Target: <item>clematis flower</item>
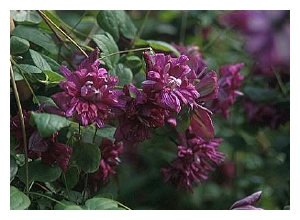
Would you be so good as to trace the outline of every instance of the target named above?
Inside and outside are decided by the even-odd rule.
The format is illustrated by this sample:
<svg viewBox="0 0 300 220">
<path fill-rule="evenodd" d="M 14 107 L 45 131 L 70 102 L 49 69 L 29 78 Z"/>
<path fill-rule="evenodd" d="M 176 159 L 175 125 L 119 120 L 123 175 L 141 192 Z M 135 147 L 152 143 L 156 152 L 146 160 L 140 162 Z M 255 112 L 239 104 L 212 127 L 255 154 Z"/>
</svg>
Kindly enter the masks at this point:
<svg viewBox="0 0 300 220">
<path fill-rule="evenodd" d="M 181 104 L 188 105 L 192 107 L 195 105 L 195 99 L 199 97 L 199 94 L 192 83 L 190 83 L 189 79 L 191 70 L 187 63 L 188 59 L 186 55 L 182 55 L 178 58 L 171 58 L 168 54 L 167 56 L 163 54 L 159 53 L 155 55 L 150 55 L 144 52 L 144 57 L 146 64 L 146 80 L 142 82 L 143 87 L 143 91 L 147 94 L 148 98 L 158 105 L 168 110 L 173 111 L 179 113 L 181 109 Z"/>
<path fill-rule="evenodd" d="M 126 101 L 125 113 L 118 118 L 119 124 L 116 131 L 114 136 L 117 141 L 123 141 L 126 146 L 130 145 L 133 146 L 140 142 L 144 141 L 146 139 L 150 138 L 150 130 L 164 125 L 164 119 L 167 113 L 167 111 L 159 106 L 153 104 L 147 99 L 147 95 L 143 92 L 138 90 L 135 86 L 131 85 L 125 85 L 123 89 L 124 95 L 120 97 Z"/>
<path fill-rule="evenodd" d="M 101 154 L 101 158 L 99 168 L 98 170 L 90 175 L 90 180 L 94 186 L 94 190 L 97 191 L 97 189 L 98 185 L 102 185 L 106 183 L 107 182 L 110 175 L 112 175 L 116 174 L 116 169 L 118 165 L 121 161 L 119 157 L 123 150 L 123 143 L 121 142 L 117 143 L 110 140 L 106 138 L 103 138 L 100 146 Z"/>
<path fill-rule="evenodd" d="M 234 103 L 236 95 L 237 96 L 242 95 L 242 94 L 238 89 L 241 85 L 242 81 L 244 80 L 244 76 L 243 76 L 238 72 L 244 67 L 244 63 L 239 63 L 235 64 L 222 66 L 219 68 L 220 76 L 218 83 L 219 86 L 218 95 L 217 99 L 213 100 L 211 104 L 208 104 L 208 108 L 212 110 L 212 111 L 216 113 L 221 114 L 226 118 L 230 117 L 229 116 L 229 107 Z"/>
<path fill-rule="evenodd" d="M 193 193 L 193 187 L 197 186 L 200 182 L 206 180 L 208 177 L 208 170 L 214 170 L 213 166 L 221 163 L 224 158 L 224 154 L 217 151 L 217 147 L 221 144 L 222 139 L 217 139 L 205 140 L 201 138 L 194 135 L 191 129 L 185 134 L 181 134 L 179 140 L 180 138 L 180 146 L 178 146 L 177 158 L 173 160 L 168 168 L 162 168 L 161 171 L 164 178 L 165 182 L 170 182 L 175 185 L 176 185 L 178 189 L 183 188 Z"/>
<path fill-rule="evenodd" d="M 118 78 L 114 76 L 109 76 L 105 68 L 98 68 L 100 62 L 98 59 L 98 49 L 96 48 L 89 57 L 82 62 L 74 72 L 71 72 L 66 66 L 62 66 L 60 70 L 63 73 L 67 80 L 60 83 L 60 87 L 65 91 L 51 95 L 54 101 L 60 109 L 64 112 L 66 117 L 74 116 L 77 121 L 84 126 L 94 123 L 99 127 L 103 127 L 106 119 L 110 117 L 113 112 L 112 108 L 121 108 L 122 104 L 118 102 L 118 98 L 121 92 L 113 90 L 118 82 Z"/>
<path fill-rule="evenodd" d="M 60 143 L 56 142 L 56 137 L 58 136 L 58 132 L 55 132 L 51 137 L 45 138 L 41 137 L 36 127 L 29 124 L 30 116 L 30 111 L 23 111 L 26 136 L 28 141 L 28 145 L 27 154 L 30 159 L 34 159 L 41 158 L 42 162 L 46 163 L 46 164 L 50 165 L 56 162 L 65 173 L 67 168 L 73 149 L 67 145 Z M 22 129 L 20 121 L 19 114 L 11 119 L 11 132 L 14 136 L 18 144 L 16 150 L 19 153 L 24 153 L 24 145 L 22 133 Z"/>
<path fill-rule="evenodd" d="M 263 210 L 262 208 L 258 208 L 253 205 L 260 199 L 262 192 L 263 191 L 258 191 L 240 200 L 239 200 L 233 204 L 230 208 L 230 210 Z"/>
</svg>

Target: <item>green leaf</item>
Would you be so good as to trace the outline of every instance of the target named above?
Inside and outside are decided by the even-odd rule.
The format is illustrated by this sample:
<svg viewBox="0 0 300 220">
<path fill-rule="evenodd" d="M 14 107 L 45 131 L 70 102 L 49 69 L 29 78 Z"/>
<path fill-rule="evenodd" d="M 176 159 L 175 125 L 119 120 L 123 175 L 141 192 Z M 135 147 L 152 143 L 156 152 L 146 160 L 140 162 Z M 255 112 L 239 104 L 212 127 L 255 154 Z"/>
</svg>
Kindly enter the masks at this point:
<svg viewBox="0 0 300 220">
<path fill-rule="evenodd" d="M 137 30 L 130 18 L 126 13 L 125 11 L 121 10 L 112 10 L 114 11 L 108 10 L 103 10 L 98 12 L 97 19 L 98 25 L 105 31 L 109 32 L 117 42 L 119 39 L 120 35 L 124 36 L 126 38 L 132 39 L 135 37 Z"/>
<path fill-rule="evenodd" d="M 119 81 L 118 85 L 121 86 L 131 83 L 131 82 L 133 78 L 133 74 L 131 70 L 123 65 L 124 64 L 119 63 L 116 67 L 109 72 L 109 74 L 114 76 L 118 76 L 119 80 Z"/>
<path fill-rule="evenodd" d="M 67 186 L 69 190 L 76 186 L 77 182 L 78 184 L 79 178 L 79 172 L 77 168 L 73 166 L 70 166 L 67 171 L 65 175 L 66 181 Z M 65 185 L 65 181 L 63 180 L 64 185 Z"/>
<path fill-rule="evenodd" d="M 42 20 L 42 19 L 36 11 L 32 10 L 12 10 L 11 13 L 12 19 L 18 22 L 22 22 L 26 24 L 26 23 L 31 24 L 37 24 L 41 22 Z"/>
<path fill-rule="evenodd" d="M 55 72 L 60 72 L 60 66 L 56 61 L 49 57 L 43 54 L 41 54 L 44 59 L 49 65 L 51 69 Z"/>
<path fill-rule="evenodd" d="M 24 70 L 29 73 L 42 73 L 41 69 L 40 69 L 35 66 L 27 64 L 19 64 L 20 67 Z"/>
<path fill-rule="evenodd" d="M 61 75 L 58 73 L 52 71 L 46 70 L 42 72 L 48 77 L 49 84 L 50 83 L 60 83 L 58 82 L 62 81 L 66 79 Z"/>
<path fill-rule="evenodd" d="M 163 51 L 168 52 L 172 52 L 178 57 L 180 56 L 180 52 L 174 47 L 171 45 L 167 43 L 162 41 L 150 40 L 145 40 L 137 39 L 134 43 L 135 46 L 149 46 L 155 50 Z"/>
<path fill-rule="evenodd" d="M 37 126 L 37 128 L 41 137 L 47 137 L 51 136 L 54 132 L 59 131 L 61 128 L 66 127 L 70 125 L 70 121 L 63 117 L 57 115 L 45 113 L 39 113 L 31 112 L 31 116 L 30 120 L 33 120 Z"/>
<path fill-rule="evenodd" d="M 109 210 L 118 208 L 118 205 L 116 201 L 110 199 L 104 198 L 94 198 L 90 199 L 85 202 L 85 206 L 86 206 L 88 210 Z"/>
<path fill-rule="evenodd" d="M 29 50 L 30 45 L 29 41 L 26 40 L 18 37 L 16 36 L 12 36 L 10 39 L 10 52 L 12 55 L 16 55 L 21 54 Z"/>
<path fill-rule="evenodd" d="M 53 100 L 52 98 L 45 96 L 36 96 L 36 97 L 40 103 L 45 102 L 45 106 L 56 106 L 56 105 Z"/>
<path fill-rule="evenodd" d="M 28 164 L 29 178 L 29 183 L 34 182 L 32 181 L 48 182 L 52 182 L 56 180 L 60 177 L 62 171 L 60 167 L 57 165 L 47 165 L 42 162 L 43 161 L 38 160 L 34 161 L 33 161 Z M 24 183 L 26 182 L 25 166 L 22 166 L 19 170 L 18 175 L 20 180 Z"/>
<path fill-rule="evenodd" d="M 25 39 L 37 45 L 42 47 L 46 50 L 53 54 L 57 54 L 58 53 L 58 49 L 56 45 L 50 36 L 50 35 L 44 33 L 39 30 L 38 28 L 29 26 L 22 25 L 18 25 L 12 32 L 12 35 Z"/>
<path fill-rule="evenodd" d="M 11 156 L 10 157 L 10 180 L 11 182 L 14 178 L 18 170 L 18 165 L 17 165 L 15 157 Z"/>
<path fill-rule="evenodd" d="M 51 68 L 44 58 L 37 52 L 35 51 L 30 49 L 29 51 L 32 59 L 35 65 L 42 70 L 50 70 L 51 72 Z"/>
<path fill-rule="evenodd" d="M 74 203 L 75 202 L 65 201 L 67 200 L 65 200 L 59 201 L 62 203 L 59 203 L 54 206 L 54 210 L 82 210 L 82 208 Z"/>
<path fill-rule="evenodd" d="M 105 65 L 110 69 L 114 68 L 119 61 L 120 55 L 118 54 L 107 57 L 104 56 L 106 56 L 110 54 L 115 53 L 119 51 L 118 47 L 112 37 L 109 33 L 105 33 L 105 34 L 98 35 L 94 35 L 92 38 L 96 44 L 100 49 L 101 53 L 100 52 L 100 57 L 104 57 L 104 58 L 101 59 L 105 62 Z"/>
<path fill-rule="evenodd" d="M 92 173 L 98 170 L 100 163 L 101 156 L 99 147 L 91 143 L 77 142 L 73 147 L 74 150 L 71 159 L 77 165 L 81 168 L 81 170 L 87 173 Z"/>
<path fill-rule="evenodd" d="M 10 186 L 10 210 L 23 210 L 29 207 L 30 203 L 30 201 L 29 199 L 23 192 L 19 191 L 16 187 L 12 186 Z"/>
<path fill-rule="evenodd" d="M 109 10 L 100 10 L 97 16 L 97 21 L 99 26 L 105 31 L 106 31 L 111 34 L 116 41 L 119 39 L 119 34 L 117 17 L 116 16 L 115 11 Z"/>
<path fill-rule="evenodd" d="M 13 66 L 13 70 L 15 81 L 17 81 L 24 80 L 23 76 L 21 74 L 19 69 L 15 66 Z"/>
</svg>

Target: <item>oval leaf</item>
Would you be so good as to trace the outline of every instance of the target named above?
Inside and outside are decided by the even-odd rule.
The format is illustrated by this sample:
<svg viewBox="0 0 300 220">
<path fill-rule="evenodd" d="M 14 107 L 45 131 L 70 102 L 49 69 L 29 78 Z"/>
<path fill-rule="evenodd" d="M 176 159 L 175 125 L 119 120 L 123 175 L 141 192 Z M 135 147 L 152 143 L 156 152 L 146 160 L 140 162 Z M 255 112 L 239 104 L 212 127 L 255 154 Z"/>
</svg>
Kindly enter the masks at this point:
<svg viewBox="0 0 300 220">
<path fill-rule="evenodd" d="M 19 64 L 20 67 L 24 70 L 29 73 L 40 73 L 42 72 L 41 69 L 40 69 L 35 66 L 27 64 Z"/>
<path fill-rule="evenodd" d="M 28 164 L 29 178 L 29 183 L 34 182 L 32 181 L 48 182 L 52 182 L 56 180 L 60 177 L 62 171 L 60 167 L 57 165 L 50 166 L 43 163 L 42 161 L 38 160 L 36 161 L 31 162 Z M 20 168 L 18 174 L 20 180 L 24 183 L 26 182 L 25 167 L 26 166 L 24 166 Z"/>
<path fill-rule="evenodd" d="M 26 40 L 18 37 L 16 36 L 12 36 L 10 39 L 10 52 L 12 55 L 16 55 L 21 54 L 29 50 L 30 45 L 29 41 Z"/>
<path fill-rule="evenodd" d="M 110 199 L 104 198 L 93 198 L 86 201 L 85 204 L 88 210 L 107 210 L 114 209 L 118 208 L 118 205 L 116 201 Z"/>
<path fill-rule="evenodd" d="M 69 201 L 63 200 L 59 202 L 62 202 L 60 203 L 59 203 L 54 206 L 54 210 L 82 210 L 82 208 L 74 203 Z"/>
<path fill-rule="evenodd" d="M 63 117 L 56 115 L 45 113 L 39 113 L 31 112 L 31 118 L 37 126 L 37 128 L 42 138 L 43 137 L 47 137 L 51 136 L 54 132 L 59 131 L 61 128 L 66 127 L 70 125 L 70 121 Z"/>
<path fill-rule="evenodd" d="M 16 187 L 12 186 L 10 186 L 10 210 L 23 210 L 29 207 L 30 203 L 30 201 L 29 199 L 23 192 L 19 191 Z"/>
<path fill-rule="evenodd" d="M 41 55 L 37 52 L 33 50 L 29 50 L 31 56 L 35 65 L 42 70 L 50 70 L 51 72 L 51 67 L 49 65 Z"/>
<path fill-rule="evenodd" d="M 73 189 L 71 188 L 75 187 L 79 180 L 79 172 L 77 168 L 73 166 L 69 167 L 65 175 L 66 183 L 65 182 L 64 180 L 63 182 L 65 186 L 67 184 L 68 189 Z"/>
<path fill-rule="evenodd" d="M 86 143 L 80 142 L 82 143 L 77 142 L 73 148 L 74 149 L 71 160 L 72 161 L 81 168 L 81 170 L 87 173 L 92 173 L 98 170 L 100 163 L 101 156 L 100 149 L 96 146 L 94 144 Z"/>
<path fill-rule="evenodd" d="M 36 24 L 40 23 L 42 20 L 42 19 L 36 11 L 32 10 L 12 10 L 11 13 L 12 18 L 16 21 L 19 22 L 29 23 Z"/>
<path fill-rule="evenodd" d="M 110 69 L 111 69 L 114 67 L 115 67 L 119 60 L 120 56 L 119 54 L 113 55 L 108 57 L 104 57 L 110 54 L 115 53 L 119 51 L 118 47 L 111 35 L 108 33 L 104 34 L 98 35 L 94 35 L 92 39 L 96 43 L 100 50 L 101 51 L 100 56 L 105 58 L 102 59 L 104 61 L 106 66 Z"/>
<path fill-rule="evenodd" d="M 65 80 L 65 78 L 60 74 L 49 70 L 46 70 L 42 72 L 48 77 L 48 83 L 51 83 L 56 84 L 60 82 L 61 81 Z"/>
<path fill-rule="evenodd" d="M 56 45 L 50 36 L 51 35 L 46 34 L 42 32 L 36 27 L 21 25 L 19 25 L 13 30 L 12 35 L 25 39 L 37 45 L 42 47 L 46 50 L 53 54 L 57 54 L 58 52 L 57 46 Z"/>
</svg>

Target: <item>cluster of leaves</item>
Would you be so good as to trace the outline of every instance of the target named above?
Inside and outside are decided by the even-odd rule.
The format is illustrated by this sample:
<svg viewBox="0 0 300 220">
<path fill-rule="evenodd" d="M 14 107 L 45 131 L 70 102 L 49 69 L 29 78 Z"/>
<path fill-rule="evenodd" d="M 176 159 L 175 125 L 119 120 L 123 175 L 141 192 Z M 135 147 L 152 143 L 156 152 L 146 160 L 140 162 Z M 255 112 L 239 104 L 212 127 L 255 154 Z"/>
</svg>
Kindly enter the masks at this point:
<svg viewBox="0 0 300 220">
<path fill-rule="evenodd" d="M 56 131 L 60 131 L 58 140 L 73 147 L 73 151 L 66 174 L 57 165 L 47 166 L 40 159 L 29 161 L 27 173 L 24 155 L 16 152 L 16 141 L 11 134 L 10 176 L 11 184 L 11 209 L 129 209 L 115 199 L 135 209 L 228 209 L 234 201 L 261 189 L 265 195 L 261 198 L 262 207 L 269 209 L 280 209 L 289 204 L 289 123 L 284 124 L 275 129 L 250 124 L 243 109 L 241 97 L 230 111 L 230 116 L 228 120 L 216 115 L 214 121 L 216 136 L 225 138 L 220 150 L 228 155 L 224 166 L 220 167 L 206 183 L 195 189 L 194 194 L 188 194 L 164 183 L 159 172 L 160 168 L 175 157 L 176 151 L 170 150 L 173 145 L 171 128 L 166 127 L 155 130 L 152 135 L 152 139 L 144 141 L 139 148 L 127 150 L 122 158 L 122 165 L 118 167 L 118 176 L 93 194 L 88 190 L 86 177 L 98 169 L 101 157 L 99 146 L 103 137 L 114 141 L 115 123 L 96 130 L 94 124 L 84 127 L 78 132 L 79 124 L 59 116 L 45 113 L 31 114 L 31 123 L 36 126 L 42 137 L 49 137 Z M 20 96 L 23 109 L 35 111 L 40 103 L 51 106 L 55 105 L 50 96 L 61 89 L 57 85 L 64 77 L 59 70 L 61 63 L 74 69 L 85 58 L 78 48 L 82 48 L 89 53 L 97 46 L 100 50 L 100 64 L 107 69 L 110 75 L 119 76 L 119 87 L 132 82 L 139 87 L 145 78 L 145 65 L 141 57 L 142 51 L 151 49 L 179 55 L 179 51 L 168 42 L 179 42 L 198 45 L 205 54 L 205 59 L 209 67 L 217 70 L 219 66 L 229 63 L 235 63 L 243 61 L 246 65 L 243 74 L 247 77 L 242 90 L 247 98 L 261 102 L 276 102 L 283 106 L 289 105 L 289 81 L 283 86 L 287 90 L 283 95 L 278 86 L 271 88 L 264 86 L 269 82 L 267 77 L 249 77 L 254 60 L 243 49 L 243 39 L 232 30 L 221 27 L 217 19 L 222 12 L 210 11 L 193 11 L 189 12 L 173 11 L 155 11 L 151 12 L 135 11 L 11 11 L 11 16 L 16 26 L 12 28 L 10 41 L 12 69 Z M 12 91 L 11 96 L 11 117 L 17 115 L 17 101 Z M 188 120 L 183 113 L 179 119 L 179 125 L 186 129 Z M 61 32 L 75 40 L 76 45 Z M 29 184 L 29 192 L 26 192 L 26 184 Z M 144 50 L 133 50 L 143 46 Z M 133 49 L 125 54 L 121 51 Z"/>
</svg>

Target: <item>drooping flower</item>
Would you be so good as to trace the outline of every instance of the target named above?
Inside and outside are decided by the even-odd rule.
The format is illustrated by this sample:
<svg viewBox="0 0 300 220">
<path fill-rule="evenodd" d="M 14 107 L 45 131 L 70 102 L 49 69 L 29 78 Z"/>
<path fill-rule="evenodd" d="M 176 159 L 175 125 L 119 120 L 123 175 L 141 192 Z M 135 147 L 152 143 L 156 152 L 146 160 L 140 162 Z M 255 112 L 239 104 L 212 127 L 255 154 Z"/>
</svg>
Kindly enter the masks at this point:
<svg viewBox="0 0 300 220">
<path fill-rule="evenodd" d="M 236 96 L 241 95 L 243 94 L 238 90 L 241 85 L 244 78 L 239 72 L 244 67 L 244 63 L 239 63 L 237 64 L 227 65 L 219 67 L 220 77 L 218 83 L 219 86 L 218 95 L 217 99 L 213 100 L 211 104 L 208 104 L 209 109 L 210 109 L 214 112 L 222 115 L 226 118 L 230 117 L 229 116 L 229 107 L 234 103 L 235 99 Z"/>
<path fill-rule="evenodd" d="M 55 161 L 61 169 L 65 172 L 67 171 L 67 169 L 71 155 L 74 149 L 65 144 L 59 143 L 56 140 L 56 138 L 58 134 L 58 132 L 56 132 L 48 139 L 50 143 L 47 151 L 44 151 L 41 155 L 41 160 L 45 163 L 49 165 L 53 164 Z"/>
<path fill-rule="evenodd" d="M 260 208 L 254 206 L 256 202 L 260 199 L 262 192 L 263 191 L 258 191 L 240 200 L 239 200 L 233 204 L 230 208 L 230 210 L 262 210 L 264 209 Z"/>
<path fill-rule="evenodd" d="M 142 83 L 143 87 L 143 91 L 147 94 L 148 98 L 158 105 L 171 111 L 180 112 L 181 108 L 181 104 L 188 105 L 192 107 L 195 105 L 195 99 L 199 97 L 199 94 L 196 90 L 194 86 L 189 80 L 191 70 L 187 63 L 188 59 L 186 55 L 182 55 L 178 58 L 172 58 L 168 55 L 166 55 L 159 53 L 155 55 L 150 55 L 144 52 L 144 58 L 147 66 L 146 73 L 146 80 Z"/>
<path fill-rule="evenodd" d="M 55 140 L 58 135 L 58 131 L 49 137 L 45 138 L 41 137 L 36 127 L 29 124 L 30 116 L 30 111 L 23 111 L 25 128 L 26 133 L 27 145 L 27 150 L 28 158 L 33 159 L 41 158 L 42 162 L 46 163 L 46 164 L 50 165 L 56 162 L 65 173 L 67 168 L 73 149 L 67 145 L 59 143 Z M 16 152 L 20 153 L 24 153 L 24 146 L 22 130 L 19 114 L 11 119 L 11 132 L 14 136 L 17 142 Z"/>
<path fill-rule="evenodd" d="M 54 101 L 60 109 L 64 112 L 66 117 L 74 116 L 75 120 L 79 121 L 84 126 L 94 123 L 99 127 L 103 127 L 106 119 L 111 116 L 113 108 L 122 107 L 121 103 L 118 102 L 118 96 L 120 95 L 120 91 L 112 90 L 118 84 L 118 78 L 113 76 L 109 76 L 105 68 L 98 68 L 100 62 L 98 59 L 98 51 L 97 47 L 88 58 L 84 60 L 74 72 L 72 72 L 65 66 L 61 66 L 61 72 L 63 73 L 67 80 L 60 83 L 60 87 L 65 91 L 52 95 Z"/>
<path fill-rule="evenodd" d="M 261 10 L 248 10 L 246 11 L 236 11 L 224 14 L 220 18 L 221 21 L 227 25 L 231 25 L 242 33 L 246 38 L 246 49 L 257 61 L 258 66 L 265 67 L 277 67 L 281 68 L 290 66 L 290 12 L 287 10 Z"/>
<path fill-rule="evenodd" d="M 166 110 L 150 102 L 147 98 L 147 96 L 144 92 L 140 91 L 134 86 L 130 84 L 131 85 L 125 85 L 123 89 L 124 95 L 120 97 L 126 101 L 125 113 L 119 117 L 119 124 L 116 131 L 114 136 L 117 141 L 122 141 L 126 146 L 129 145 L 133 146 L 138 143 L 150 138 L 150 131 L 155 128 L 160 127 L 164 125 L 164 119 L 166 114 L 167 114 Z"/>
<path fill-rule="evenodd" d="M 192 192 L 194 187 L 198 185 L 202 181 L 206 180 L 208 177 L 208 170 L 214 170 L 214 165 L 218 165 L 222 162 L 224 158 L 224 154 L 217 151 L 217 147 L 221 144 L 222 139 L 217 139 L 205 140 L 192 134 L 191 128 L 190 131 L 185 134 L 181 135 L 180 141 L 181 141 L 180 146 L 178 148 L 177 158 L 171 162 L 170 167 L 166 168 L 162 168 L 161 171 L 166 182 L 168 181 L 177 186 L 178 189 L 183 188 L 187 190 Z"/>
<path fill-rule="evenodd" d="M 121 142 L 117 143 L 110 140 L 106 138 L 103 138 L 100 146 L 101 154 L 101 158 L 99 168 L 98 170 L 90 175 L 90 180 L 94 186 L 94 190 L 97 191 L 97 189 L 98 185 L 102 185 L 106 183 L 107 182 L 110 175 L 112 175 L 116 174 L 116 169 L 118 165 L 121 161 L 119 157 L 123 150 L 123 143 Z"/>
</svg>

